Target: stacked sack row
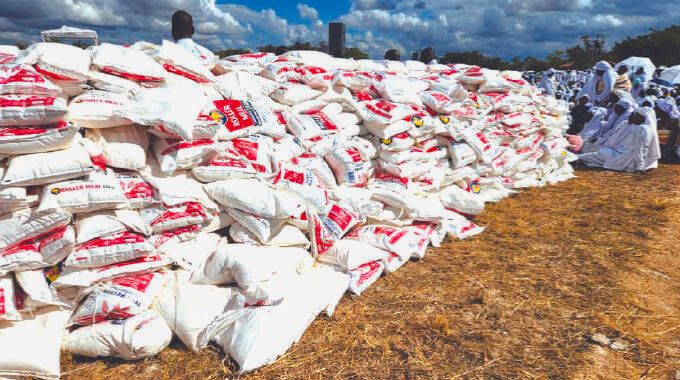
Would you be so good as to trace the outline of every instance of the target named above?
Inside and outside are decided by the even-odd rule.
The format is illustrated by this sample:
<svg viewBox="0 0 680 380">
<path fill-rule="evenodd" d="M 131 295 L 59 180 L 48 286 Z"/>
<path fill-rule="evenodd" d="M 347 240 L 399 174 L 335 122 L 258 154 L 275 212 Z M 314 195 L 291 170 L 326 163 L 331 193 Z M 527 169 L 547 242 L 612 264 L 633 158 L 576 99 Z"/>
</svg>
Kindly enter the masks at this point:
<svg viewBox="0 0 680 380">
<path fill-rule="evenodd" d="M 438 246 L 448 236 L 461 240 L 484 230 L 471 220 L 489 202 L 497 202 L 517 189 L 562 181 L 573 176 L 565 138 L 567 105 L 542 95 L 513 72 L 501 72 L 466 66 L 336 59 L 319 52 L 259 53 L 234 56 L 218 61 L 216 57 L 196 57 L 167 40 L 160 45 L 140 42 L 128 47 L 106 44 L 86 49 L 55 43 L 38 43 L 23 51 L 0 46 L 0 255 L 0 346 L 13 348 L 0 358 L 0 376 L 58 377 L 60 349 L 80 355 L 139 359 L 161 352 L 175 335 L 191 350 L 198 351 L 213 341 L 235 360 L 244 373 L 272 362 L 300 338 L 311 322 L 324 310 L 329 316 L 346 291 L 359 295 L 381 276 L 395 271 L 409 261 L 422 259 L 430 245 Z M 213 76 L 215 66 L 227 74 Z"/>
</svg>

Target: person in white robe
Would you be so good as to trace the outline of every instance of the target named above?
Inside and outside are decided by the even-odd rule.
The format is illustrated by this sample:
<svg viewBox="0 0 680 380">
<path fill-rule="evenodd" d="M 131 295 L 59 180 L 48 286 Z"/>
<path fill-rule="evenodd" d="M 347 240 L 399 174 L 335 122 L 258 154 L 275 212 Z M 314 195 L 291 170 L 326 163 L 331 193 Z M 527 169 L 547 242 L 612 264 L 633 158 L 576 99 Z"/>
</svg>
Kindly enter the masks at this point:
<svg viewBox="0 0 680 380">
<path fill-rule="evenodd" d="M 589 110 L 585 125 L 583 129 L 579 134 L 584 141 L 590 141 L 599 131 L 605 120 L 605 117 L 607 113 L 607 109 L 600 107 L 594 107 Z"/>
<path fill-rule="evenodd" d="M 627 120 L 630 115 L 637 107 L 636 102 L 630 98 L 623 98 L 618 101 L 614 107 L 612 113 L 608 115 L 606 121 L 601 127 L 598 133 L 593 136 L 593 137 L 598 139 L 605 136 L 619 125 Z"/>
<path fill-rule="evenodd" d="M 598 149 L 593 152 L 578 155 L 581 162 L 590 167 L 599 167 L 610 170 L 632 172 L 641 172 L 658 167 L 658 161 L 660 154 L 658 135 L 656 129 L 656 116 L 654 110 L 648 107 L 641 107 L 633 112 L 626 121 L 617 126 L 614 131 L 605 138 L 601 139 Z"/>
<path fill-rule="evenodd" d="M 544 75 L 542 79 L 538 84 L 538 88 L 543 89 L 546 95 L 553 97 L 555 96 L 557 91 L 557 87 L 554 79 L 555 73 L 556 73 L 554 69 L 549 69 Z"/>
<path fill-rule="evenodd" d="M 674 99 L 670 97 L 662 98 L 656 100 L 657 115 L 660 122 L 662 122 L 665 128 L 670 131 L 668 138 L 662 149 L 662 155 L 666 161 L 673 162 L 677 162 L 680 157 L 680 147 L 678 147 L 678 138 L 680 134 L 680 112 Z"/>
<path fill-rule="evenodd" d="M 594 66 L 595 73 L 585 84 L 579 96 L 588 95 L 592 103 L 596 106 L 601 106 L 606 103 L 618 77 L 618 75 L 608 62 L 604 61 L 600 61 Z"/>
</svg>

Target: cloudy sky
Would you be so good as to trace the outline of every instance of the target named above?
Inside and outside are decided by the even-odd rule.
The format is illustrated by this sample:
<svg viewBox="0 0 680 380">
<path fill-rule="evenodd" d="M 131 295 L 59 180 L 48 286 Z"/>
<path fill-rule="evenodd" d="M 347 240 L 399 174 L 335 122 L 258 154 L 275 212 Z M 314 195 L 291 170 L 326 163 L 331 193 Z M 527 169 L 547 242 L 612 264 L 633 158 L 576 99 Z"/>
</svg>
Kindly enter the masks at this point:
<svg viewBox="0 0 680 380">
<path fill-rule="evenodd" d="M 141 40 L 156 42 L 170 37 L 170 16 L 175 9 L 184 9 L 193 14 L 197 32 L 196 40 L 211 48 L 243 47 L 252 48 L 269 43 L 287 44 L 299 41 L 316 42 L 327 39 L 327 22 L 340 20 L 348 25 L 348 45 L 358 47 L 379 58 L 387 48 L 395 47 L 404 52 L 419 50 L 425 46 L 433 46 L 439 54 L 447 51 L 476 50 L 506 58 L 531 55 L 542 57 L 551 51 L 576 43 L 579 35 L 602 33 L 611 41 L 647 32 L 651 28 L 661 28 L 670 25 L 680 17 L 680 3 L 676 0 L 486 0 L 240 0 L 232 1 L 210 0 L 0 0 L 0 43 L 33 42 L 39 38 L 39 31 L 60 26 L 64 24 L 96 29 L 104 42 L 129 43 Z"/>
</svg>

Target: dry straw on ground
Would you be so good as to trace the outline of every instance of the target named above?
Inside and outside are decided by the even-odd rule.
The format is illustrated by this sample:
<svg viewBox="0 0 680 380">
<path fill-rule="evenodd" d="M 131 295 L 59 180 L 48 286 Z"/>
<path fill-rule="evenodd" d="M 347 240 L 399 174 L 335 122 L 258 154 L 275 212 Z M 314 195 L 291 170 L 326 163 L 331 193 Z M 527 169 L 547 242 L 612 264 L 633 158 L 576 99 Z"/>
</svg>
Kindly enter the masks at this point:
<svg viewBox="0 0 680 380">
<path fill-rule="evenodd" d="M 549 379 L 673 379 L 680 368 L 680 256 L 677 242 L 680 229 L 680 166 L 666 166 L 645 175 L 579 170 L 577 179 L 559 185 L 525 191 L 488 208 L 478 221 L 488 229 L 480 236 L 431 250 L 422 263 L 409 263 L 399 271 L 380 280 L 360 298 L 345 297 L 332 318 L 318 318 L 296 346 L 277 362 L 242 378 L 247 379 L 287 379 L 320 378 L 393 379 L 397 378 L 496 379 L 526 378 Z M 218 379 L 235 377 L 236 369 L 225 355 L 212 347 L 199 354 L 190 353 L 177 341 L 157 357 L 136 363 L 78 358 L 65 354 L 62 361 L 66 379 Z M 592 336 L 599 333 L 617 344 L 613 348 L 593 341 Z"/>
</svg>

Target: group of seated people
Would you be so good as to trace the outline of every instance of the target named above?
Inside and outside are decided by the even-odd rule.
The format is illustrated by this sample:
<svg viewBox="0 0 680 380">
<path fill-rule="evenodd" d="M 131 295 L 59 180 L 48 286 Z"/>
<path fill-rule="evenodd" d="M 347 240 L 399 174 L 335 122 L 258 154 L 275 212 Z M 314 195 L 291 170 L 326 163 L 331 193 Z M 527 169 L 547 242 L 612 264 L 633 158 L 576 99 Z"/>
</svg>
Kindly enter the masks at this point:
<svg viewBox="0 0 680 380">
<path fill-rule="evenodd" d="M 588 81 L 576 98 L 576 103 L 571 110 L 572 122 L 566 136 L 571 143 L 571 150 L 578 154 L 579 161 L 589 167 L 598 167 L 617 171 L 640 172 L 656 168 L 660 159 L 677 162 L 679 151 L 677 145 L 678 132 L 680 125 L 680 115 L 674 97 L 669 93 L 663 93 L 659 88 L 649 87 L 639 89 L 619 79 L 622 75 L 614 71 L 607 62 L 599 62 L 595 67 L 595 73 Z M 664 130 L 663 135 L 668 138 L 664 144 L 660 145 L 659 130 Z"/>
</svg>

